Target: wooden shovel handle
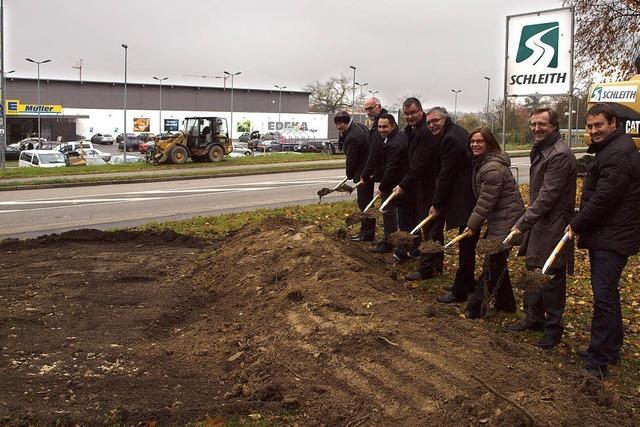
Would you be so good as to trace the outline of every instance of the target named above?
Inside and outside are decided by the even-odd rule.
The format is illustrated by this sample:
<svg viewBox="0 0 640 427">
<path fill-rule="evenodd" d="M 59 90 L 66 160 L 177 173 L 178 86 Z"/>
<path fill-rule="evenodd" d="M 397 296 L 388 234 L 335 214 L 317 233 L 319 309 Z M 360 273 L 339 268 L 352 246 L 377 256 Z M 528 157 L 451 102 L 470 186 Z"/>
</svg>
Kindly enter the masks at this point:
<svg viewBox="0 0 640 427">
<path fill-rule="evenodd" d="M 366 213 L 374 204 L 376 200 L 380 197 L 379 194 L 376 194 L 371 201 L 365 208 L 363 211 L 363 213 Z"/>
<path fill-rule="evenodd" d="M 410 233 L 410 234 L 414 234 L 424 227 L 427 223 L 437 216 L 433 214 L 428 216 L 417 225 Z"/>
<path fill-rule="evenodd" d="M 569 233 L 565 233 L 562 238 L 557 244 L 548 259 L 546 260 L 542 269 L 542 274 L 546 274 L 546 271 L 549 269 L 564 246 L 570 239 Z"/>
<path fill-rule="evenodd" d="M 471 232 L 467 231 L 464 232 L 453 239 L 448 243 L 444 246 L 445 249 L 455 244 L 461 240 L 471 235 Z"/>
<path fill-rule="evenodd" d="M 379 209 L 380 212 L 383 212 L 385 207 L 397 196 L 397 194 L 396 192 L 392 192 L 390 196 L 382 203 Z"/>
<path fill-rule="evenodd" d="M 516 228 L 509 233 L 503 241 L 503 245 L 507 245 L 516 234 L 518 231 Z"/>
<path fill-rule="evenodd" d="M 349 178 L 346 178 L 343 180 L 338 184 L 334 187 L 331 189 L 334 190 L 338 189 L 341 185 L 345 184 L 348 179 Z"/>
</svg>

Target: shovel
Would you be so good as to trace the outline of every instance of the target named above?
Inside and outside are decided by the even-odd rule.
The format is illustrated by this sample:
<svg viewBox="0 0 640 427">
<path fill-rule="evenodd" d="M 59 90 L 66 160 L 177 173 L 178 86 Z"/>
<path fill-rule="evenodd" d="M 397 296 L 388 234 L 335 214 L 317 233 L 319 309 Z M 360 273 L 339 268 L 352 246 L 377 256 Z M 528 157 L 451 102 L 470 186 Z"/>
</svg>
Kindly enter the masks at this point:
<svg viewBox="0 0 640 427">
<path fill-rule="evenodd" d="M 509 233 L 503 241 L 502 244 L 504 245 L 508 245 L 511 240 L 516 234 L 518 231 L 516 228 Z"/>
<path fill-rule="evenodd" d="M 380 195 L 378 194 L 376 194 L 371 201 L 365 208 L 362 212 L 362 213 L 366 213 L 374 204 L 376 200 L 380 198 Z"/>
<path fill-rule="evenodd" d="M 384 213 L 385 211 L 386 206 L 395 198 L 397 197 L 397 193 L 396 192 L 392 192 L 390 196 L 382 203 L 379 209 L 380 212 Z"/>
<path fill-rule="evenodd" d="M 331 188 L 323 188 L 317 192 L 317 195 L 321 198 L 335 191 L 340 187 L 345 184 L 348 179 L 349 178 L 346 178 L 343 180 L 334 187 L 330 189 Z"/>
<path fill-rule="evenodd" d="M 353 225 L 359 222 L 363 219 L 368 217 L 372 217 L 375 215 L 367 213 L 371 208 L 374 204 L 376 200 L 381 196 L 375 195 L 368 205 L 365 208 L 362 212 L 356 212 L 351 214 L 345 219 L 347 226 Z"/>
<path fill-rule="evenodd" d="M 450 242 L 445 245 L 443 249 L 446 249 L 450 247 L 458 242 L 463 239 L 470 236 L 472 232 L 466 231 L 464 232 L 453 239 Z"/>
<path fill-rule="evenodd" d="M 560 252 L 563 248 L 566 243 L 570 240 L 569 233 L 565 233 L 562 238 L 555 247 L 548 259 L 545 262 L 542 269 L 542 274 L 546 274 L 546 273 L 549 268 L 553 263 Z"/>
<path fill-rule="evenodd" d="M 476 247 L 476 253 L 482 255 L 491 255 L 512 249 L 512 245 L 510 245 L 510 242 L 516 234 L 518 230 L 512 230 L 501 243 L 499 240 L 491 239 L 480 239 Z"/>
<path fill-rule="evenodd" d="M 433 214 L 428 216 L 417 225 L 410 233 L 410 234 L 414 234 L 424 227 L 427 223 L 431 221 L 436 215 Z"/>
</svg>

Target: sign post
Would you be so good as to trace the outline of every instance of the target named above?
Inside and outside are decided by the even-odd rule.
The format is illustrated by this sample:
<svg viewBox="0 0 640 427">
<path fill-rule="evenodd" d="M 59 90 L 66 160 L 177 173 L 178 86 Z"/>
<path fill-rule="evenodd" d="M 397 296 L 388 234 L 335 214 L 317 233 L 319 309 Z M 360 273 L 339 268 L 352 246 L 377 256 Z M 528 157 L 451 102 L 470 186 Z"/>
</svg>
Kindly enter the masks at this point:
<svg viewBox="0 0 640 427">
<path fill-rule="evenodd" d="M 569 96 L 569 111 L 571 111 L 571 98 L 573 94 L 573 54 L 574 10 L 569 7 L 516 15 L 506 16 L 506 42 L 505 63 L 503 129 L 502 143 L 504 150 L 506 142 L 506 115 L 507 97 L 530 96 L 554 96 L 565 95 Z M 571 140 L 571 118 L 569 118 L 569 144 Z"/>
<path fill-rule="evenodd" d="M 6 147 L 6 128 L 5 105 L 4 99 L 5 97 L 5 85 L 4 54 L 4 43 L 3 36 L 4 32 L 3 11 L 3 0 L 0 0 L 0 167 L 4 172 L 6 161 L 5 157 Z"/>
</svg>

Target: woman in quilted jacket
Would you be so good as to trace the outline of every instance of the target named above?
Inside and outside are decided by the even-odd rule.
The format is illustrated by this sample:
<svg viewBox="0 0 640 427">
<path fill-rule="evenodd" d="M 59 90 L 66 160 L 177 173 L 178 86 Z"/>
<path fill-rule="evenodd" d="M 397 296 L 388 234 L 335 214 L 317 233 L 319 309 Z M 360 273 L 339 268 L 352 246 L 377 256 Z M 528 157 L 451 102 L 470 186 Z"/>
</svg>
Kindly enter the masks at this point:
<svg viewBox="0 0 640 427">
<path fill-rule="evenodd" d="M 510 159 L 507 153 L 503 152 L 490 129 L 482 127 L 471 131 L 469 141 L 469 152 L 473 157 L 473 188 L 477 201 L 472 213 L 469 217 L 466 230 L 474 234 L 479 234 L 486 222 L 486 230 L 481 238 L 502 242 L 509 233 L 512 227 L 524 212 L 524 205 L 516 183 L 510 168 Z M 476 292 L 470 299 L 466 308 L 466 317 L 471 319 L 482 317 L 486 314 L 488 303 L 495 297 L 495 309 L 507 312 L 515 312 L 516 304 L 510 280 L 507 261 L 510 250 L 501 248 L 498 252 L 485 255 L 482 273 L 477 282 Z"/>
</svg>

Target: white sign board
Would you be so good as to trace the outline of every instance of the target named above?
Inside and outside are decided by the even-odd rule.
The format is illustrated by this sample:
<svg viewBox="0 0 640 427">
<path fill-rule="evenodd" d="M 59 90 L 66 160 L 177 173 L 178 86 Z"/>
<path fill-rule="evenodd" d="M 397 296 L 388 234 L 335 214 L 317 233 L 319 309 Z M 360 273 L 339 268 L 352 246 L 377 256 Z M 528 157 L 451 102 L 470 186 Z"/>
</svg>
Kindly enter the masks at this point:
<svg viewBox="0 0 640 427">
<path fill-rule="evenodd" d="M 507 17 L 506 94 L 508 96 L 545 95 L 560 95 L 569 94 L 572 88 L 573 11 L 570 7 Z"/>
<path fill-rule="evenodd" d="M 605 102 L 628 103 L 635 103 L 638 92 L 638 85 L 596 85 L 591 92 L 588 102 L 591 103 Z"/>
</svg>

